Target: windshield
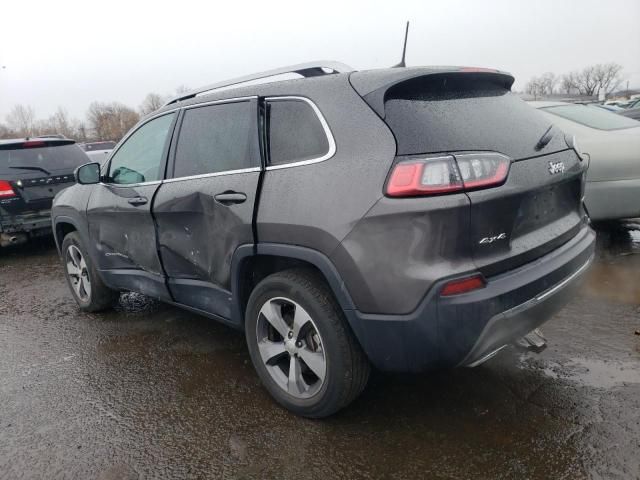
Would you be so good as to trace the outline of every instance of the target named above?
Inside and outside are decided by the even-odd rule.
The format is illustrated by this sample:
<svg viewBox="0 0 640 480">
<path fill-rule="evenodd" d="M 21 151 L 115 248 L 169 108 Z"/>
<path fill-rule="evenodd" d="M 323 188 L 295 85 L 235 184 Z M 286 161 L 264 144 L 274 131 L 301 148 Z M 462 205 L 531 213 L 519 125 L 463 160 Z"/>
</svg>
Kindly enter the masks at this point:
<svg viewBox="0 0 640 480">
<path fill-rule="evenodd" d="M 18 149 L 8 150 L 4 149 L 0 150 L 0 174 L 16 174 L 21 171 L 25 173 L 30 171 L 44 173 L 65 169 L 70 171 L 74 169 L 78 166 L 88 162 L 88 159 L 81 149 L 74 144 L 68 144 L 57 146 L 49 146 L 37 148 Z"/>
<path fill-rule="evenodd" d="M 589 127 L 601 130 L 616 130 L 636 127 L 640 127 L 640 122 L 597 107 L 585 105 L 579 105 L 561 105 L 542 108 L 543 110 L 561 117 Z"/>
</svg>

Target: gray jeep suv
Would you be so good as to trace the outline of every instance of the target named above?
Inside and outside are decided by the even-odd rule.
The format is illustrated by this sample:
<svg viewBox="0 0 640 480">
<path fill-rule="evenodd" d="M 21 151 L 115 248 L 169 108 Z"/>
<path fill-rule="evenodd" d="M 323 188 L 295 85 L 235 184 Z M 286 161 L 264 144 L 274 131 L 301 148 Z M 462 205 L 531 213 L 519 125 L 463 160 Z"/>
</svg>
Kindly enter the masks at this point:
<svg viewBox="0 0 640 480">
<path fill-rule="evenodd" d="M 582 204 L 586 166 L 568 138 L 509 91 L 514 77 L 500 71 L 457 67 L 407 68 L 355 71 L 341 64 L 329 62 L 299 65 L 211 85 L 176 98 L 140 122 L 116 147 L 106 163 L 82 165 L 76 172 L 77 184 L 55 197 L 52 222 L 70 289 L 81 310 L 96 311 L 111 307 L 119 291 L 140 292 L 244 330 L 251 359 L 265 387 L 278 402 L 296 414 L 323 418 L 348 404 L 365 388 L 371 364 L 385 371 L 411 371 L 478 364 L 535 329 L 563 305 L 592 260 L 595 240 Z M 253 81 L 292 71 L 303 78 L 259 84 Z"/>
</svg>

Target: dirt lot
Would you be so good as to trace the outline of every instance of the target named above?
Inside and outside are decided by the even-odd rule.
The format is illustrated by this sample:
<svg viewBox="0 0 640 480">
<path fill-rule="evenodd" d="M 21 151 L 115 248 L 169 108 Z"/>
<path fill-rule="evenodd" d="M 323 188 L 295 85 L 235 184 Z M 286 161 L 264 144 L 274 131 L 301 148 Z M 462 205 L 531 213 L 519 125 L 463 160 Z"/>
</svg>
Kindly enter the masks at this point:
<svg viewBox="0 0 640 480">
<path fill-rule="evenodd" d="M 366 391 L 353 405 L 329 420 L 313 421 L 296 418 L 275 405 L 261 387 L 250 363 L 242 334 L 208 320 L 131 294 L 122 295 L 118 311 L 97 315 L 81 314 L 67 290 L 53 243 L 43 242 L 0 252 L 0 479 L 63 478 L 92 479 L 167 478 L 602 478 L 640 478 L 640 335 L 640 262 L 640 225 L 614 225 L 599 233 L 598 258 L 580 295 L 544 328 L 550 346 L 540 356 L 508 349 L 481 367 L 413 376 L 374 375 Z"/>
</svg>

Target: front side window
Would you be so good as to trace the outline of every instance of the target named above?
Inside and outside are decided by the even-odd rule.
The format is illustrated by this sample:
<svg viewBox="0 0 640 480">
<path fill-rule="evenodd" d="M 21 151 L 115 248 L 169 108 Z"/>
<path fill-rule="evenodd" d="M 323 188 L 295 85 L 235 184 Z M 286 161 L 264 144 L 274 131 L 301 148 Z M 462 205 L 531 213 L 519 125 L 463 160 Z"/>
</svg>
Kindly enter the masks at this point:
<svg viewBox="0 0 640 480">
<path fill-rule="evenodd" d="M 603 109 L 586 105 L 574 104 L 572 105 L 563 105 L 547 107 L 543 108 L 542 110 L 589 127 L 602 130 L 612 130 L 639 127 L 640 123 L 637 121 Z"/>
<path fill-rule="evenodd" d="M 109 170 L 110 182 L 125 185 L 160 180 L 162 176 L 163 155 L 175 113 L 171 113 L 154 119 L 143 125 L 131 135 L 112 157 Z"/>
<path fill-rule="evenodd" d="M 250 101 L 211 105 L 187 109 L 184 114 L 176 149 L 174 164 L 174 177 L 182 177 L 236 170 L 259 166 L 259 161 L 253 153 L 252 145 L 257 142 L 256 132 L 257 115 L 253 113 L 255 106 Z"/>
<path fill-rule="evenodd" d="M 267 102 L 268 114 L 268 132 L 270 159 L 270 165 L 277 165 L 320 158 L 329 152 L 329 142 L 321 121 L 310 104 L 302 100 L 288 99 L 279 100 L 275 99 Z"/>
</svg>

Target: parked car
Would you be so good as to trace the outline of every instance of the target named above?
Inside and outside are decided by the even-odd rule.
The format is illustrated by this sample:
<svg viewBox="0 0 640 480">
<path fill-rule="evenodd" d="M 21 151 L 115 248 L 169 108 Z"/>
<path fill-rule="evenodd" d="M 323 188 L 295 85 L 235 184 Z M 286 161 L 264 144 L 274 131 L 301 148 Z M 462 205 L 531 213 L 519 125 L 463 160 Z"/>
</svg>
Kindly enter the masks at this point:
<svg viewBox="0 0 640 480">
<path fill-rule="evenodd" d="M 56 196 L 53 215 L 57 242 L 70 289 L 81 310 L 96 311 L 110 307 L 120 290 L 140 292 L 244 330 L 251 359 L 264 386 L 279 403 L 295 413 L 310 417 L 328 416 L 353 400 L 366 385 L 371 364 L 385 371 L 418 371 L 441 367 L 478 365 L 523 336 L 528 343 L 543 346 L 543 338 L 533 331 L 567 301 L 593 258 L 595 237 L 581 203 L 586 165 L 561 133 L 509 91 L 514 79 L 505 72 L 467 68 L 396 68 L 358 72 L 341 64 L 313 63 L 275 70 L 209 86 L 180 96 L 141 121 L 117 146 L 106 165 L 89 164 L 77 169 L 78 184 Z M 289 71 L 304 78 L 253 85 L 243 84 Z"/>
<path fill-rule="evenodd" d="M 637 105 L 635 105 L 620 112 L 619 113 L 624 116 L 632 119 L 640 121 L 640 105 L 635 104 Z"/>
<path fill-rule="evenodd" d="M 581 105 L 558 102 L 529 102 L 552 122 L 565 132 L 575 136 L 580 149 L 590 157 L 590 164 L 588 173 L 585 200 L 587 209 L 592 220 L 598 221 L 640 217 L 640 150 L 640 122 L 587 105 Z"/>
<path fill-rule="evenodd" d="M 73 140 L 50 136 L 46 137 L 0 140 L 0 247 L 26 242 L 31 237 L 46 235 L 51 233 L 51 222 L 50 211 L 53 198 L 58 192 L 74 183 L 73 173 L 76 167 L 87 162 L 87 157 Z"/>
<path fill-rule="evenodd" d="M 80 146 L 86 153 L 90 160 L 100 163 L 102 163 L 107 160 L 108 156 L 116 145 L 116 142 L 110 141 L 101 141 L 99 142 L 91 142 L 80 144 Z"/>
<path fill-rule="evenodd" d="M 608 104 L 591 104 L 592 106 L 600 108 L 616 113 L 621 112 L 625 110 L 624 108 L 616 105 Z"/>
</svg>

